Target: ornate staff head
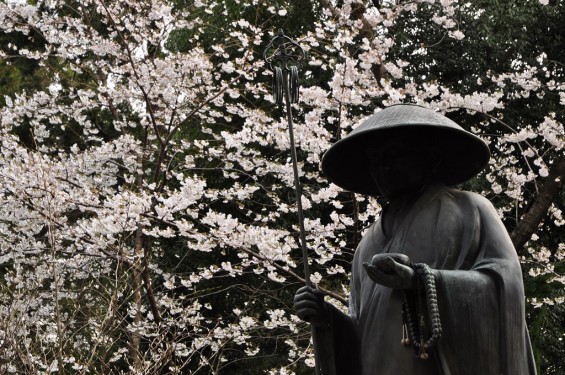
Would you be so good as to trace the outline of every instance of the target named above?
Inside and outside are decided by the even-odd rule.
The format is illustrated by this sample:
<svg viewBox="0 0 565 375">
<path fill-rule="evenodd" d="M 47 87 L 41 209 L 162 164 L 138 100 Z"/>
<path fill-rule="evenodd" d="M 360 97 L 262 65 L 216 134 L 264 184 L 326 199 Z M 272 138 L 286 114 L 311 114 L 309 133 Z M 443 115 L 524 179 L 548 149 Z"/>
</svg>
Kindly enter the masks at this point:
<svg viewBox="0 0 565 375">
<path fill-rule="evenodd" d="M 283 31 L 279 30 L 278 35 L 274 37 L 266 48 L 263 55 L 264 59 L 267 63 L 273 72 L 273 97 L 276 104 L 278 105 L 282 104 L 284 95 L 284 87 L 288 84 L 290 103 L 297 103 L 299 96 L 299 88 L 298 71 L 304 59 L 305 54 L 300 45 L 285 35 Z"/>
</svg>

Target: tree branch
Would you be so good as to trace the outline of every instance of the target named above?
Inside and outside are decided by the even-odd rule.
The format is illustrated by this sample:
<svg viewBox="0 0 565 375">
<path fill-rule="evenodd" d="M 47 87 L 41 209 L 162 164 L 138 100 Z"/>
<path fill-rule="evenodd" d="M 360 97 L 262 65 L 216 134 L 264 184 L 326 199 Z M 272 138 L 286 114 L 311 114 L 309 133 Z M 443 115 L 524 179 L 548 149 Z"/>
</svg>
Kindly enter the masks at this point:
<svg viewBox="0 0 565 375">
<path fill-rule="evenodd" d="M 543 184 L 539 189 L 539 194 L 531 206 L 523 216 L 514 229 L 510 236 L 518 254 L 524 253 L 524 245 L 530 239 L 532 235 L 537 229 L 542 220 L 546 217 L 548 211 L 556 195 L 562 191 L 564 185 L 565 175 L 565 153 L 551 165 L 548 176 L 544 180 Z"/>
<path fill-rule="evenodd" d="M 356 8 L 352 9 L 350 16 L 353 19 L 361 21 L 362 25 L 359 31 L 359 36 L 362 38 L 366 38 L 370 40 L 374 38 L 374 28 L 367 20 L 364 15 L 366 9 L 361 3 Z M 381 79 L 385 76 L 386 72 L 382 63 L 374 62 L 372 65 L 371 70 L 378 85 L 380 85 Z M 330 0 L 320 0 L 322 7 L 328 10 L 334 18 L 338 19 L 342 17 L 341 12 L 331 4 Z M 373 5 L 379 9 L 379 2 L 374 0 Z"/>
</svg>

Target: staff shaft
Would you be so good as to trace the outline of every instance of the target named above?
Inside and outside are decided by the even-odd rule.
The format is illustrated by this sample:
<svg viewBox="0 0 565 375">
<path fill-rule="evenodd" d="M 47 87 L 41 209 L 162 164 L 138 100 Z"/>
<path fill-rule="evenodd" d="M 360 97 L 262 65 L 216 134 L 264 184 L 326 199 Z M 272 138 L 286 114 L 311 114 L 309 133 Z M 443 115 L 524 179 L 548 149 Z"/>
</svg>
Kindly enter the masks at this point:
<svg viewBox="0 0 565 375">
<path fill-rule="evenodd" d="M 312 283 L 310 279 L 310 273 L 306 243 L 306 239 L 302 201 L 302 193 L 300 184 L 296 149 L 294 135 L 292 113 L 292 108 L 291 104 L 288 80 L 288 71 L 285 69 L 284 73 L 283 86 L 285 93 L 285 97 L 290 140 L 291 156 L 293 167 L 295 191 L 298 215 L 300 231 L 300 241 L 302 250 L 304 274 L 306 285 L 311 287 Z"/>
<path fill-rule="evenodd" d="M 300 231 L 300 239 L 302 251 L 305 282 L 307 286 L 312 287 L 312 283 L 310 279 L 310 273 L 306 243 L 306 240 L 303 211 L 301 197 L 302 196 L 298 168 L 297 156 L 294 137 L 292 113 L 292 109 L 290 97 L 288 70 L 283 70 L 283 88 L 285 93 L 285 97 L 290 140 L 291 156 L 293 166 L 295 190 Z M 330 374 L 326 371 L 323 371 L 321 367 L 322 360 L 320 357 L 320 348 L 318 342 L 317 333 L 315 327 L 311 324 L 311 331 L 315 360 L 315 369 L 316 375 L 321 375 Z"/>
</svg>

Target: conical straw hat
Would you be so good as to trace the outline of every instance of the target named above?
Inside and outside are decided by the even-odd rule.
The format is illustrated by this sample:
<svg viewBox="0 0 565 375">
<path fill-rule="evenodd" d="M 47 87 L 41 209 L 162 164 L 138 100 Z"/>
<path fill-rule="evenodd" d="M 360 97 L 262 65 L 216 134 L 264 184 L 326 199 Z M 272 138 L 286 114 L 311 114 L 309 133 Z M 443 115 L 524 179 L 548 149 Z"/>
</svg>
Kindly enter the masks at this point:
<svg viewBox="0 0 565 375">
<path fill-rule="evenodd" d="M 345 137 L 334 144 L 324 155 L 321 165 L 323 171 L 330 181 L 346 190 L 367 195 L 377 196 L 381 194 L 369 171 L 369 162 L 365 152 L 368 147 L 377 148 L 385 143 L 393 137 L 400 137 L 408 139 L 417 139 L 428 143 L 440 154 L 442 161 L 436 174 L 446 185 L 453 185 L 466 181 L 480 172 L 488 162 L 490 155 L 488 147 L 483 140 L 462 128 L 450 119 L 432 110 L 418 106 L 402 104 L 389 107 L 378 112 L 367 119 L 358 127 Z"/>
</svg>

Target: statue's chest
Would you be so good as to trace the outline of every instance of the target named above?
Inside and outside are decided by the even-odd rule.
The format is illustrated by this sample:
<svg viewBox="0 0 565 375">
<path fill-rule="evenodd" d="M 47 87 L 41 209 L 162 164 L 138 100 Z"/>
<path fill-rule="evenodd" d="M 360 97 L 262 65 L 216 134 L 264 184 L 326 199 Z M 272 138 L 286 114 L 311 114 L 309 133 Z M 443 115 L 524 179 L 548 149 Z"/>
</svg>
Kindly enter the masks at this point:
<svg viewBox="0 0 565 375">
<path fill-rule="evenodd" d="M 361 262 L 371 262 L 372 257 L 376 254 L 387 253 L 398 253 L 407 255 L 413 263 L 425 263 L 432 265 L 436 263 L 438 256 L 435 242 L 435 218 L 427 215 L 417 215 L 407 220 L 403 220 L 402 224 L 396 226 L 388 236 L 385 229 L 386 221 L 381 220 L 376 223 L 366 235 L 361 244 L 362 257 Z"/>
</svg>

